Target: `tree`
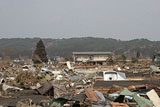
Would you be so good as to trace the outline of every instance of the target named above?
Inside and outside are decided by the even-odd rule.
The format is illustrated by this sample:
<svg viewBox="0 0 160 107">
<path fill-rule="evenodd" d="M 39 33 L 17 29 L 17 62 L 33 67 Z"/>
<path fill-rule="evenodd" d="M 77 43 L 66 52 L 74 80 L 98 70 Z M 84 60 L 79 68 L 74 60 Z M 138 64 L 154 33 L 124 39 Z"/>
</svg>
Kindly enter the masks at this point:
<svg viewBox="0 0 160 107">
<path fill-rule="evenodd" d="M 133 63 L 138 62 L 138 59 L 136 57 L 132 57 L 131 62 Z"/>
<path fill-rule="evenodd" d="M 123 53 L 121 56 L 122 61 L 125 63 L 127 58 L 126 57 Z"/>
<path fill-rule="evenodd" d="M 127 58 L 123 53 L 122 55 L 119 55 L 116 57 L 116 61 L 121 61 L 125 63 Z"/>
<path fill-rule="evenodd" d="M 140 57 L 140 53 L 141 52 L 137 51 L 136 56 L 137 59 L 141 58 Z"/>
<path fill-rule="evenodd" d="M 11 59 L 15 59 L 14 58 L 18 57 L 18 50 L 17 52 L 16 48 L 12 47 L 9 47 L 4 50 L 4 54 L 3 57 Z"/>
<path fill-rule="evenodd" d="M 36 50 L 35 51 L 32 59 L 34 63 L 34 64 L 47 63 L 48 61 L 47 55 L 43 41 L 40 39 L 36 46 Z"/>
</svg>

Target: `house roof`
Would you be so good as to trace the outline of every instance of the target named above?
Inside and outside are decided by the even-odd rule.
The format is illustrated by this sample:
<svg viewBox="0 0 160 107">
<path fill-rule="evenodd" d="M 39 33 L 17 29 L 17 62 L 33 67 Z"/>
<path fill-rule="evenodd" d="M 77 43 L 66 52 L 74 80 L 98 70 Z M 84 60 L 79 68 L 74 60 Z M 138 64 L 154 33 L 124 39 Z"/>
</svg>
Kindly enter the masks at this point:
<svg viewBox="0 0 160 107">
<path fill-rule="evenodd" d="M 101 54 L 102 56 L 102 54 L 106 55 L 104 54 L 114 54 L 111 52 L 72 52 L 72 54 L 76 55 L 74 54 L 79 55 L 89 55 L 87 54 L 92 55 L 98 54 L 96 55 Z"/>
</svg>

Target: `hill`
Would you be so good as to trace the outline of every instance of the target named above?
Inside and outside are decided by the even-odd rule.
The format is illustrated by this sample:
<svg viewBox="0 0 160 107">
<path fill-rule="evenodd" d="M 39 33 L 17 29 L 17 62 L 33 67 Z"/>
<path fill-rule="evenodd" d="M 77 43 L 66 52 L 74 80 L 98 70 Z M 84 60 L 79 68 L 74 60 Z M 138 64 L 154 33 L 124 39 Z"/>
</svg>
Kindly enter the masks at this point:
<svg viewBox="0 0 160 107">
<path fill-rule="evenodd" d="M 49 57 L 60 56 L 67 57 L 71 57 L 73 51 L 109 51 L 113 52 L 117 55 L 120 54 L 124 54 L 128 57 L 132 57 L 136 55 L 137 51 L 138 53 L 139 51 L 142 58 L 151 57 L 157 52 L 160 51 L 160 41 L 152 41 L 145 39 L 137 39 L 128 41 L 124 41 L 108 38 L 107 39 L 103 38 L 83 37 L 85 38 L 79 38 L 59 39 L 43 39 L 47 52 Z M 9 39 L 0 39 L 0 55 L 3 56 L 11 56 L 11 58 L 24 57 L 26 57 L 31 58 L 33 53 L 35 49 L 36 44 L 39 40 L 41 38 L 13 38 Z"/>
</svg>

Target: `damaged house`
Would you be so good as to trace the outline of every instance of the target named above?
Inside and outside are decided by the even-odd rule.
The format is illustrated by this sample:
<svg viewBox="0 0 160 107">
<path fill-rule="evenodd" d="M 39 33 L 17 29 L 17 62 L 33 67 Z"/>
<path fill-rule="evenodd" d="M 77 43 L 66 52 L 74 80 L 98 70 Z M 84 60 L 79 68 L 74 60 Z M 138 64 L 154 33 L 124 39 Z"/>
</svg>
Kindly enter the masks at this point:
<svg viewBox="0 0 160 107">
<path fill-rule="evenodd" d="M 153 56 L 153 62 L 158 63 L 156 64 L 160 64 L 160 52 L 159 52 Z"/>
<path fill-rule="evenodd" d="M 84 64 L 97 65 L 95 64 L 105 65 L 107 63 L 107 59 L 111 57 L 112 57 L 113 53 L 111 52 L 73 52 L 73 58 L 75 63 L 78 64 Z"/>
</svg>

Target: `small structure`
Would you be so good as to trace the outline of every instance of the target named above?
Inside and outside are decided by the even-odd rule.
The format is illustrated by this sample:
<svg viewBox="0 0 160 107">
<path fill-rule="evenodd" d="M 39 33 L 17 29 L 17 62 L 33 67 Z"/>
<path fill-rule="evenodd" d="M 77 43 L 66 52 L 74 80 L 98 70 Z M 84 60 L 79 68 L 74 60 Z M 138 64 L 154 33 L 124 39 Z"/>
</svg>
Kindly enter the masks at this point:
<svg viewBox="0 0 160 107">
<path fill-rule="evenodd" d="M 151 76 L 160 76 L 160 67 L 157 67 L 153 65 L 150 66 L 151 72 Z"/>
<path fill-rule="evenodd" d="M 36 68 L 31 65 L 24 65 L 23 67 L 22 65 L 22 70 L 25 71 L 30 71 L 35 72 L 36 70 Z"/>
<path fill-rule="evenodd" d="M 111 52 L 73 52 L 73 58 L 75 62 L 75 63 L 80 64 L 84 64 L 85 63 L 93 65 L 97 64 L 104 65 L 107 63 L 108 58 L 112 57 L 113 53 Z"/>
<path fill-rule="evenodd" d="M 108 81 L 117 80 L 126 80 L 126 78 L 125 73 L 113 71 L 103 71 L 103 73 L 104 81 Z"/>
<path fill-rule="evenodd" d="M 153 62 L 158 63 L 156 64 L 160 64 L 160 52 L 159 52 L 153 56 Z"/>
<path fill-rule="evenodd" d="M 64 62 L 65 60 L 65 58 L 60 56 L 55 56 L 48 59 L 48 64 L 57 64 L 61 62 Z"/>
<path fill-rule="evenodd" d="M 0 56 L 0 60 L 4 59 L 2 58 L 4 57 Z"/>
</svg>

